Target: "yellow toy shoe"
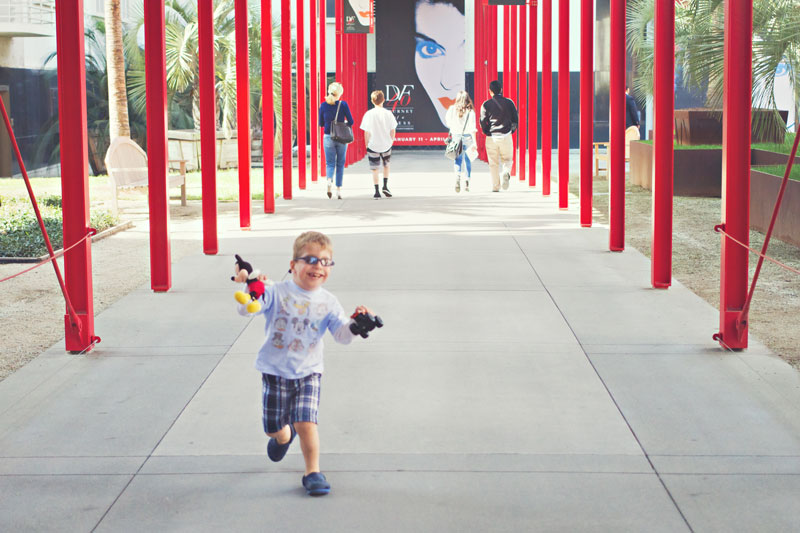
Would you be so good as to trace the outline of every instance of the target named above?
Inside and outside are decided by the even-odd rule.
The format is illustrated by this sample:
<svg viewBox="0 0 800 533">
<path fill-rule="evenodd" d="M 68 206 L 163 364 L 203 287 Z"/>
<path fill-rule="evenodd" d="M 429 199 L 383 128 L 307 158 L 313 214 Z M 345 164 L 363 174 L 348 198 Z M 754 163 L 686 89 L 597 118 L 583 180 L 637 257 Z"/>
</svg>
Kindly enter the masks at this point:
<svg viewBox="0 0 800 533">
<path fill-rule="evenodd" d="M 256 313 L 260 311 L 261 309 L 261 305 L 256 301 L 252 301 L 246 306 L 246 310 L 250 313 Z"/>
<path fill-rule="evenodd" d="M 246 293 L 242 291 L 236 291 L 234 295 L 236 301 L 241 304 L 248 304 L 251 300 L 251 296 Z"/>
</svg>

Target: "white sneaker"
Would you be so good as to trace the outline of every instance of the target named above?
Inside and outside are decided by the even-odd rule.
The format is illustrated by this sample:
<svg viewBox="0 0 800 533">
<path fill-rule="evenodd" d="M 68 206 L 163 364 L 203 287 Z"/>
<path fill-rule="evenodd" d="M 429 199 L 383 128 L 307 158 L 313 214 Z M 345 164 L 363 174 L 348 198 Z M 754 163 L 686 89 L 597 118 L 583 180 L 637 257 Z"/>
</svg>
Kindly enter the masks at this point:
<svg viewBox="0 0 800 533">
<path fill-rule="evenodd" d="M 469 185 L 470 182 L 468 178 L 465 182 L 465 192 L 470 192 Z"/>
<path fill-rule="evenodd" d="M 459 193 L 461 189 L 460 182 L 460 178 L 457 178 L 455 185 L 455 192 L 458 193 Z"/>
<path fill-rule="evenodd" d="M 510 178 L 510 173 L 509 171 L 505 171 L 502 176 L 502 188 L 503 190 L 507 190 L 509 186 Z"/>
</svg>

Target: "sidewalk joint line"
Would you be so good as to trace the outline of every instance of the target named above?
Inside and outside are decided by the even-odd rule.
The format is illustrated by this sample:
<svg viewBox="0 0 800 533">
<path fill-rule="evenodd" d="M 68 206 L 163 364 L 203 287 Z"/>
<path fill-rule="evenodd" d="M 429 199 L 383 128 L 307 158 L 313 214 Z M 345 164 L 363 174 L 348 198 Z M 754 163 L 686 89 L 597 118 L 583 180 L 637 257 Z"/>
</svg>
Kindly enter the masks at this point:
<svg viewBox="0 0 800 533">
<path fill-rule="evenodd" d="M 520 251 L 539 281 L 553 304 L 556 308 L 575 339 L 586 359 L 592 368 L 629 430 L 663 488 L 690 532 L 694 533 L 694 530 L 655 466 L 640 440 L 605 381 L 600 374 L 595 365 L 566 316 L 547 286 L 542 279 L 529 257 L 525 252 L 519 242 L 516 236 L 512 234 L 511 237 L 517 245 Z"/>
<path fill-rule="evenodd" d="M 141 472 L 144 467 L 152 457 L 154 452 L 169 433 L 175 424 L 214 372 L 225 358 L 228 353 L 227 351 L 221 355 L 216 363 L 199 385 L 195 391 L 187 401 L 180 411 L 158 441 L 139 466 L 119 493 L 111 503 L 90 532 L 94 533 L 108 514 L 113 508 L 121 497 L 127 490 L 130 485 L 137 476 L 142 475 Z M 240 332 L 236 337 L 231 345 L 232 346 L 239 340 L 246 330 L 252 320 L 252 316 L 242 328 Z"/>
</svg>

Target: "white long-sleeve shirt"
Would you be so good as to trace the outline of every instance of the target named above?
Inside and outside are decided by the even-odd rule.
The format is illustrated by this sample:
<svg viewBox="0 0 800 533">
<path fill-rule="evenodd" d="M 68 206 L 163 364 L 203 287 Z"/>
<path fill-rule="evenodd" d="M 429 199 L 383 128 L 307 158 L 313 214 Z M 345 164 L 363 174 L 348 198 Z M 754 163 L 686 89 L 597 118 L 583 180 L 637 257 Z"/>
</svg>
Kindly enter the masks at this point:
<svg viewBox="0 0 800 533">
<path fill-rule="evenodd" d="M 477 127 L 476 116 L 474 110 L 470 110 L 464 115 L 466 116 L 459 117 L 455 105 L 451 105 L 448 109 L 445 118 L 446 124 L 452 136 L 462 135 L 462 129 L 464 135 L 475 135 L 477 131 Z"/>
<path fill-rule="evenodd" d="M 257 314 L 265 315 L 265 341 L 258 353 L 255 366 L 262 373 L 275 375 L 290 379 L 298 379 L 314 373 L 323 373 L 323 344 L 322 339 L 326 330 L 330 331 L 336 341 L 343 344 L 349 344 L 354 336 L 349 329 L 350 320 L 336 297 L 322 287 L 310 292 L 301 288 L 290 279 L 267 287 L 260 301 L 262 308 Z M 239 315 L 248 316 L 245 305 L 239 305 Z"/>
</svg>

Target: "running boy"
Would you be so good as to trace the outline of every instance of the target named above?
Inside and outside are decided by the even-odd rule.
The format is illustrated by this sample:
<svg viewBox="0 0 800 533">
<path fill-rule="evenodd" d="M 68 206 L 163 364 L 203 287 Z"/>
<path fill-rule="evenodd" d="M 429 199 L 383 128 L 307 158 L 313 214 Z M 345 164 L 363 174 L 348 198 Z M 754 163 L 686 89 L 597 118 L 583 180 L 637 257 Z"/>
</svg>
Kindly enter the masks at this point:
<svg viewBox="0 0 800 533">
<path fill-rule="evenodd" d="M 309 495 L 320 496 L 329 493 L 331 487 L 319 468 L 319 439 L 317 427 L 321 376 L 323 369 L 323 337 L 326 330 L 330 331 L 336 341 L 348 345 L 354 336 L 349 329 L 350 319 L 335 296 L 322 288 L 334 263 L 332 256 L 332 243 L 326 235 L 316 232 L 304 232 L 295 240 L 290 269 L 293 278 L 267 287 L 261 299 L 262 309 L 258 312 L 266 317 L 266 338 L 258 353 L 255 366 L 262 374 L 263 422 L 265 432 L 270 438 L 267 449 L 268 457 L 275 462 L 282 460 L 296 435 L 300 436 L 300 443 L 305 462 L 305 474 L 301 480 Z M 355 313 L 370 313 L 366 307 L 358 306 Z M 239 314 L 248 316 L 245 306 L 239 305 Z"/>
<path fill-rule="evenodd" d="M 360 128 L 364 131 L 370 170 L 372 171 L 375 190 L 373 198 L 380 199 L 378 172 L 382 162 L 384 172 L 382 192 L 387 197 L 393 196 L 388 188 L 389 166 L 392 146 L 395 139 L 397 122 L 392 112 L 384 108 L 385 97 L 381 89 L 371 92 L 371 100 L 374 106 L 364 114 Z"/>
</svg>

